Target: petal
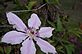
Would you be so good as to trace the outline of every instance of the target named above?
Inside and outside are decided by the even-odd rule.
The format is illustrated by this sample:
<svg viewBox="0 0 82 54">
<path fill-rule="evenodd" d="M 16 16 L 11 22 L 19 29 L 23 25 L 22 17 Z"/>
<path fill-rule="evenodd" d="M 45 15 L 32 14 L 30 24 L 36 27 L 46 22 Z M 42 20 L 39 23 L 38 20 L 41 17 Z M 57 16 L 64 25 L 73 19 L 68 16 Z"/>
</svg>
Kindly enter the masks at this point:
<svg viewBox="0 0 82 54">
<path fill-rule="evenodd" d="M 41 22 L 38 16 L 36 16 L 38 15 L 34 13 L 30 16 L 32 17 L 28 20 L 28 25 L 29 27 L 38 29 L 41 24 Z"/>
<path fill-rule="evenodd" d="M 21 50 L 21 54 L 36 54 L 36 49 L 34 44 L 32 40 L 33 39 L 29 39 L 29 38 L 25 40 L 22 44 L 22 46 L 20 50 Z"/>
<path fill-rule="evenodd" d="M 22 42 L 26 37 L 24 33 L 19 32 L 15 31 L 9 31 L 11 32 L 7 32 L 3 37 L 1 41 L 2 42 L 14 44 L 18 44 Z"/>
<path fill-rule="evenodd" d="M 13 25 L 13 27 L 20 31 L 25 31 L 25 30 L 27 27 L 26 26 L 20 18 L 13 13 L 12 12 L 8 12 L 7 15 L 7 16 L 9 23 Z"/>
<path fill-rule="evenodd" d="M 52 36 L 52 32 L 54 29 L 55 28 L 47 27 L 42 27 L 39 31 L 39 36 L 43 38 L 47 38 L 46 37 L 48 38 Z"/>
<path fill-rule="evenodd" d="M 56 54 L 57 53 L 54 47 L 47 42 L 43 40 L 40 38 L 39 38 L 36 40 L 38 45 L 44 53 L 49 54 L 47 53 L 51 53 Z"/>
</svg>

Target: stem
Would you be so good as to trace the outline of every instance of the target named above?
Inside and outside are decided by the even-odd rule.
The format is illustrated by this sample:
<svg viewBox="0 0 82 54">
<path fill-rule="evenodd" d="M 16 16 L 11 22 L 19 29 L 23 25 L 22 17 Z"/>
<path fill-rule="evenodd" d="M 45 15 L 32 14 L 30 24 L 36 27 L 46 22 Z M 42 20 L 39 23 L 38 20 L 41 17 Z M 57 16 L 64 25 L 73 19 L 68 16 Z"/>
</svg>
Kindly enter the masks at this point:
<svg viewBox="0 0 82 54">
<path fill-rule="evenodd" d="M 25 12 L 30 11 L 34 11 L 34 9 L 32 10 L 24 10 L 12 11 L 8 11 L 11 12 Z"/>
<path fill-rule="evenodd" d="M 40 9 L 46 5 L 48 3 L 46 3 L 42 5 L 36 9 L 28 10 L 22 10 L 12 11 L 8 11 L 11 12 L 23 12 L 32 11 L 36 11 Z"/>
</svg>

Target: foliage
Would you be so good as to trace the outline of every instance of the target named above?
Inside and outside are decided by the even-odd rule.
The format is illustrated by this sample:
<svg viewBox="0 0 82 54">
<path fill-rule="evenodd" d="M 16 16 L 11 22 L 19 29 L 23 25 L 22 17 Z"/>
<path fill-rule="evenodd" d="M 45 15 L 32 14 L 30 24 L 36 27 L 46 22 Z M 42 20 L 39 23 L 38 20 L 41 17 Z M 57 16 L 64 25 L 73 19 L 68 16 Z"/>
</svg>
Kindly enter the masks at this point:
<svg viewBox="0 0 82 54">
<path fill-rule="evenodd" d="M 38 14 L 42 22 L 42 26 L 50 26 L 56 29 L 54 30 L 53 34 L 55 34 L 49 39 L 44 39 L 51 43 L 55 48 L 56 46 L 56 49 L 58 53 L 59 54 L 79 54 L 79 51 L 82 50 L 82 31 L 79 26 L 79 21 L 76 19 L 78 18 L 77 15 L 76 15 L 72 13 L 76 13 L 78 12 L 74 12 L 77 10 L 72 11 L 74 10 L 69 10 L 73 8 L 72 6 L 73 5 L 75 9 L 76 7 L 75 8 L 74 3 L 76 6 L 75 2 L 76 3 L 78 2 L 73 0 L 72 1 L 68 0 L 68 4 L 67 2 L 66 4 L 67 1 L 63 0 L 62 1 L 56 0 L 8 0 L 10 1 L 4 0 L 0 0 L 0 39 L 1 41 L 1 39 L 5 33 L 11 30 L 13 30 L 11 25 L 9 25 L 5 15 L 6 12 L 11 11 L 18 11 L 20 12 L 15 12 L 25 23 L 27 26 L 27 19 L 29 18 L 30 14 L 34 12 Z M 11 44 L 2 43 L 0 42 L 0 54 L 12 54 L 14 49 L 14 52 L 19 52 L 20 54 L 20 50 L 16 50 L 20 48 L 20 45 L 16 45 L 12 46 Z M 38 50 L 37 49 L 37 54 L 40 53 L 38 54 L 43 54 L 43 52 L 38 48 L 40 47 L 36 46 Z M 29 11 L 25 11 L 21 12 L 21 10 L 27 10 Z M 70 2 L 70 6 L 69 4 Z M 62 11 L 63 10 L 65 11 Z M 75 17 L 77 18 L 74 18 Z"/>
</svg>

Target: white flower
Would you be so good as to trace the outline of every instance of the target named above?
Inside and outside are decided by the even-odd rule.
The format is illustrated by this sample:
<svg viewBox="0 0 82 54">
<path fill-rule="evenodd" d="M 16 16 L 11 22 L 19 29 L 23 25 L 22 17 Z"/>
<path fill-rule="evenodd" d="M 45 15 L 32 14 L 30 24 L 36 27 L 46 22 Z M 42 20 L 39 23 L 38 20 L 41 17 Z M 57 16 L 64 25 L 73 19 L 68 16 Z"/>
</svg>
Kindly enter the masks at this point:
<svg viewBox="0 0 82 54">
<path fill-rule="evenodd" d="M 6 33 L 3 37 L 1 41 L 2 42 L 14 44 L 19 44 L 24 40 L 23 44 L 22 42 L 22 47 L 20 48 L 21 52 L 21 54 L 36 54 L 36 50 L 35 45 L 33 41 L 33 38 L 36 42 L 36 43 L 41 49 L 44 53 L 49 54 L 47 53 L 51 53 L 55 54 L 56 52 L 55 48 L 47 42 L 44 40 L 40 38 L 46 38 L 44 37 L 48 38 L 52 36 L 52 32 L 54 29 L 55 28 L 47 27 L 41 27 L 39 31 L 39 28 L 41 24 L 41 22 L 38 16 L 34 13 L 32 14 L 30 19 L 28 21 L 28 29 L 26 26 L 20 18 L 11 12 L 10 12 L 8 13 L 7 14 L 7 18 L 9 22 L 9 24 L 13 25 L 14 26 L 12 27 L 17 29 L 17 31 L 11 31 Z"/>
</svg>

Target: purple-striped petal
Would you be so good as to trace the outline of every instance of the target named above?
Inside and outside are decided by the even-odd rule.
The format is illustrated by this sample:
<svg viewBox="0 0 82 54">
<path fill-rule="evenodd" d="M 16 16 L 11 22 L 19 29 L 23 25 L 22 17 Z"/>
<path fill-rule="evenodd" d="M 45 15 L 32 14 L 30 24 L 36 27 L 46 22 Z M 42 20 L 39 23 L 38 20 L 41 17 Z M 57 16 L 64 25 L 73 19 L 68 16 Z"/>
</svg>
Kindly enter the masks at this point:
<svg viewBox="0 0 82 54">
<path fill-rule="evenodd" d="M 26 37 L 24 33 L 19 32 L 15 31 L 9 31 L 11 32 L 7 32 L 2 38 L 1 42 L 9 43 L 14 44 L 18 44 L 22 42 Z"/>
<path fill-rule="evenodd" d="M 9 21 L 9 23 L 13 25 L 13 28 L 15 28 L 19 31 L 26 31 L 24 30 L 28 28 L 26 26 L 23 22 L 18 16 L 11 12 L 7 12 L 9 13 L 6 13 L 8 21 Z"/>
<path fill-rule="evenodd" d="M 36 41 L 38 45 L 43 52 L 47 54 L 49 53 L 56 54 L 57 53 L 55 49 L 55 47 L 54 47 L 47 42 L 41 39 L 42 38 L 37 38 L 37 40 Z"/>
<path fill-rule="evenodd" d="M 21 54 L 36 54 L 36 49 L 34 44 L 32 40 L 33 39 L 29 39 L 29 38 L 25 40 L 22 44 L 22 46 L 20 50 L 21 50 Z"/>
<path fill-rule="evenodd" d="M 32 17 L 28 20 L 28 26 L 32 28 L 38 29 L 41 24 L 41 22 L 38 16 L 36 16 L 38 15 L 34 13 L 30 16 Z"/>
<path fill-rule="evenodd" d="M 48 38 L 52 36 L 52 32 L 54 29 L 55 28 L 47 27 L 41 27 L 39 31 L 39 36 L 43 38 Z"/>
</svg>

